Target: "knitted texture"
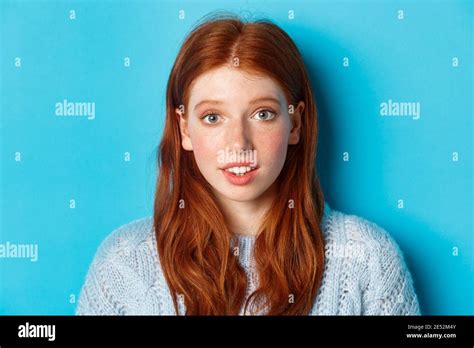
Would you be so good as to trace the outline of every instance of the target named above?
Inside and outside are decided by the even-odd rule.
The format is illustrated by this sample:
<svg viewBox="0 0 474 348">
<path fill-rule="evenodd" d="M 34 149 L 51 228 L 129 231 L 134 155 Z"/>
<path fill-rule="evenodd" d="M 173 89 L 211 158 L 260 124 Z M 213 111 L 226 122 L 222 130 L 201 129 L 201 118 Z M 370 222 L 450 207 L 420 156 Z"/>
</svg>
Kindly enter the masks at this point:
<svg viewBox="0 0 474 348">
<path fill-rule="evenodd" d="M 325 241 L 325 267 L 321 286 L 318 291 L 309 315 L 420 315 L 419 303 L 414 289 L 413 280 L 405 262 L 403 254 L 398 245 L 386 231 L 376 224 L 355 215 L 348 215 L 332 209 L 326 202 L 322 225 L 322 230 Z M 86 275 L 76 310 L 76 315 L 176 315 L 170 291 L 164 276 L 157 253 L 152 217 L 146 217 L 126 224 L 113 231 L 100 245 Z M 236 235 L 239 249 L 238 258 L 247 275 L 247 297 L 258 287 L 258 279 L 253 260 L 252 252 L 256 236 Z M 178 315 L 185 315 L 185 304 L 180 301 Z M 244 315 L 243 306 L 239 315 Z"/>
</svg>

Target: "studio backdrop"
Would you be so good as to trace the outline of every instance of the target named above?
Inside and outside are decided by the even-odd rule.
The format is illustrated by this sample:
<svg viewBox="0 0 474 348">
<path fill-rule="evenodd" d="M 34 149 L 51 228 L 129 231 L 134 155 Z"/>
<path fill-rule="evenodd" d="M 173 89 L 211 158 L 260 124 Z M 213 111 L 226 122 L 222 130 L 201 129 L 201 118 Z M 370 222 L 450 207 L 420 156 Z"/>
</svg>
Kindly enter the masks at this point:
<svg viewBox="0 0 474 348">
<path fill-rule="evenodd" d="M 6 1 L 0 3 L 1 36 L 0 47 L 1 86 L 0 161 L 0 314 L 73 314 L 85 275 L 100 242 L 118 226 L 152 214 L 156 174 L 156 155 L 164 124 L 166 84 L 174 59 L 186 35 L 202 17 L 215 10 L 228 11 L 248 19 L 268 18 L 283 28 L 295 41 L 304 58 L 315 93 L 319 125 L 317 165 L 325 197 L 332 209 L 365 217 L 387 230 L 402 248 L 420 301 L 422 315 L 474 314 L 473 197 L 472 155 L 473 139 L 473 1 L 79 1 Z"/>
</svg>

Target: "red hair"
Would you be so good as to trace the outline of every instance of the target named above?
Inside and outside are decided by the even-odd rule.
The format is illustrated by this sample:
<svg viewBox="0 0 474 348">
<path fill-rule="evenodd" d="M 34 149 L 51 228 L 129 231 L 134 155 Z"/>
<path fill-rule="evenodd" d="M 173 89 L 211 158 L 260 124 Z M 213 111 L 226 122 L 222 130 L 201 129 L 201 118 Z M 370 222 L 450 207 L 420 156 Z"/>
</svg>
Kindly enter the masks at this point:
<svg viewBox="0 0 474 348">
<path fill-rule="evenodd" d="M 158 173 L 154 206 L 154 225 L 160 262 L 173 298 L 175 310 L 179 315 L 178 294 L 184 302 L 187 315 L 238 315 L 243 304 L 246 313 L 249 306 L 254 309 L 253 314 L 263 308 L 267 309 L 267 315 L 307 315 L 311 309 L 320 286 L 324 268 L 324 242 L 321 231 L 321 223 L 324 210 L 324 198 L 315 168 L 318 127 L 316 108 L 308 76 L 301 56 L 294 42 L 283 30 L 268 20 L 246 22 L 231 15 L 206 20 L 191 31 L 181 47 L 169 77 L 166 96 L 166 122 L 158 153 Z M 199 171 L 192 152 L 182 150 L 179 120 L 174 110 L 188 103 L 190 85 L 198 76 L 215 68 L 231 64 L 237 56 L 239 64 L 238 68 L 250 73 L 268 76 L 274 79 L 284 91 L 290 106 L 304 100 L 305 107 L 301 117 L 301 133 L 299 143 L 289 146 L 284 166 L 276 182 L 279 193 L 263 218 L 254 245 L 255 266 L 258 274 L 259 286 L 246 300 L 247 275 L 233 252 L 235 237 L 229 228 L 208 183 Z"/>
</svg>

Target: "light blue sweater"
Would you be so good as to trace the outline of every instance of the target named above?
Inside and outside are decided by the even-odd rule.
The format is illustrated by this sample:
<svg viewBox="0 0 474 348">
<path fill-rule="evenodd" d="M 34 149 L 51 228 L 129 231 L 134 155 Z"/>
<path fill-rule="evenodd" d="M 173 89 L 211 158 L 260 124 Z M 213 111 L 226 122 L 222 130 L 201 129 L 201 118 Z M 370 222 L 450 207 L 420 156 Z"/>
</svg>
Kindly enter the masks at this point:
<svg viewBox="0 0 474 348">
<path fill-rule="evenodd" d="M 411 275 L 405 263 L 403 254 L 394 240 L 386 231 L 374 223 L 354 215 L 348 215 L 332 209 L 325 202 L 325 210 L 322 224 L 324 237 L 326 242 L 326 260 L 322 283 L 314 302 L 310 315 L 420 315 L 420 310 Z M 76 310 L 76 315 L 176 315 L 170 291 L 165 280 L 156 251 L 152 216 L 133 221 L 113 231 L 101 244 L 89 269 L 81 292 Z M 258 282 L 251 253 L 255 237 L 251 236 L 238 235 L 239 259 L 248 276 L 247 296 L 256 289 Z M 185 305 L 180 302 L 179 315 L 184 315 Z"/>
</svg>

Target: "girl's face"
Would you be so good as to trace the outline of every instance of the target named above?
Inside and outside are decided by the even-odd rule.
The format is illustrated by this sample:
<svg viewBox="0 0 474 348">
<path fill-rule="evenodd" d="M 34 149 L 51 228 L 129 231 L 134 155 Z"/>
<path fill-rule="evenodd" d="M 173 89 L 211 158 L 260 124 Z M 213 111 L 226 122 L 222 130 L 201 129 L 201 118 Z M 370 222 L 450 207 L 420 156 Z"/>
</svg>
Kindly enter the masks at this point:
<svg viewBox="0 0 474 348">
<path fill-rule="evenodd" d="M 301 113 L 304 108 L 304 101 L 289 108 L 283 91 L 275 81 L 268 77 L 258 77 L 249 75 L 237 67 L 224 66 L 200 75 L 190 86 L 189 102 L 184 109 L 184 115 L 181 108 L 175 109 L 180 118 L 180 126 L 182 138 L 182 147 L 188 151 L 193 151 L 196 162 L 203 176 L 213 188 L 216 194 L 235 201 L 249 201 L 258 199 L 275 181 L 282 169 L 285 162 L 288 145 L 298 143 L 301 123 Z M 241 177 L 224 169 L 231 163 L 240 168 L 232 171 L 240 171 L 244 168 L 252 170 Z"/>
</svg>

